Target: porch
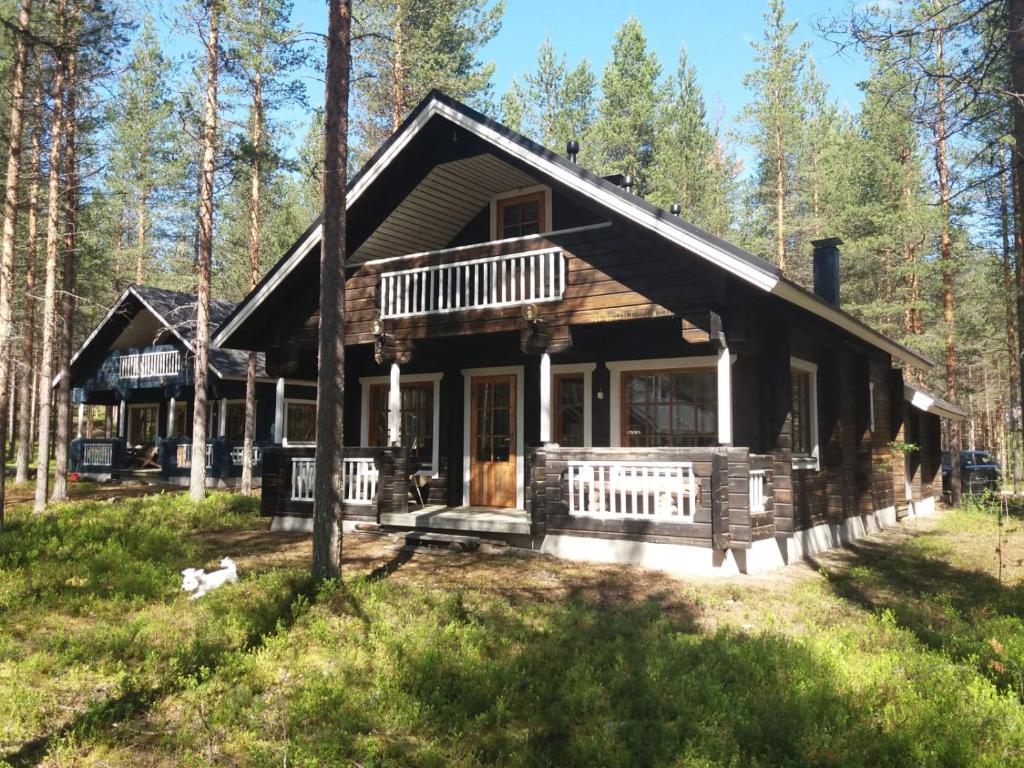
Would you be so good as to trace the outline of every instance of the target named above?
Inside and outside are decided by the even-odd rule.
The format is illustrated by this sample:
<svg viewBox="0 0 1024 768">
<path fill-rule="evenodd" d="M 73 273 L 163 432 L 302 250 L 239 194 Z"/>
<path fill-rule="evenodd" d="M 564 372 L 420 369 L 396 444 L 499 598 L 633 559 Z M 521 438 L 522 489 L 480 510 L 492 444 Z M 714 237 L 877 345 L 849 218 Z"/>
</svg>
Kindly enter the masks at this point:
<svg viewBox="0 0 1024 768">
<path fill-rule="evenodd" d="M 568 448 L 549 443 L 526 450 L 522 508 L 448 504 L 421 498 L 420 471 L 412 468 L 407 448 L 348 447 L 343 459 L 342 482 L 343 519 L 352 524 L 372 522 L 387 528 L 429 531 L 453 531 L 518 538 L 518 542 L 539 549 L 547 536 L 619 538 L 637 542 L 672 543 L 721 550 L 750 548 L 755 540 L 773 537 L 773 457 L 752 455 L 744 448 Z M 278 527 L 309 528 L 313 512 L 315 448 L 274 447 L 265 450 L 262 514 L 274 517 Z"/>
</svg>

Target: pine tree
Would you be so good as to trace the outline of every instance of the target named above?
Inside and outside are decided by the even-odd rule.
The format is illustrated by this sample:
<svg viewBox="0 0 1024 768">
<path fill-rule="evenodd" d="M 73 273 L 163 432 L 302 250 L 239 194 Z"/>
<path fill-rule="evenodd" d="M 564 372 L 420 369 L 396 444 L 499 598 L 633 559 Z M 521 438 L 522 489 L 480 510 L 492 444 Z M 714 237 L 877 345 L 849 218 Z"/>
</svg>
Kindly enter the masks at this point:
<svg viewBox="0 0 1024 768">
<path fill-rule="evenodd" d="M 635 192 L 643 197 L 649 190 L 654 154 L 658 100 L 657 89 L 660 67 L 655 53 L 649 50 L 646 37 L 641 24 L 635 17 L 630 17 L 617 32 L 612 48 L 612 57 L 602 74 L 601 87 L 602 94 L 597 107 L 597 117 L 588 139 L 594 146 L 591 164 L 596 171 L 603 174 L 618 173 L 633 175 Z"/>
<path fill-rule="evenodd" d="M 156 264 L 157 244 L 153 242 L 154 223 L 171 227 L 175 221 L 154 222 L 154 211 L 162 212 L 169 200 L 182 192 L 185 171 L 178 127 L 175 123 L 174 104 L 169 91 L 173 65 L 162 52 L 152 18 L 147 15 L 135 41 L 128 64 L 117 85 L 116 97 L 111 100 L 107 120 L 111 127 L 112 147 L 105 187 L 124 204 L 124 217 L 116 220 L 117 227 L 128 231 L 115 235 L 127 264 L 115 266 L 129 275 L 129 280 L 138 284 L 146 282 Z"/>
<path fill-rule="evenodd" d="M 352 105 L 353 113 L 352 126 L 356 163 L 360 165 L 396 130 L 408 112 L 432 89 L 436 88 L 455 98 L 485 110 L 489 109 L 490 83 L 495 64 L 479 62 L 480 49 L 499 31 L 505 0 L 434 0 L 360 0 L 354 14 L 359 21 L 360 46 L 354 61 Z"/>
<path fill-rule="evenodd" d="M 557 53 L 550 40 L 546 39 L 539 49 L 536 70 L 523 76 L 524 87 L 514 80 L 508 92 L 502 98 L 501 107 L 503 122 L 555 152 L 564 152 L 567 141 L 573 138 L 582 144 L 581 163 L 586 161 L 588 150 L 587 135 L 594 121 L 596 80 L 585 57 L 572 71 L 567 68 L 565 53 Z"/>
<path fill-rule="evenodd" d="M 703 94 L 696 78 L 696 73 L 683 48 L 680 52 L 677 71 L 667 81 L 661 90 L 654 144 L 650 200 L 667 210 L 673 203 L 681 204 L 682 218 L 721 237 L 727 233 L 733 220 L 732 200 L 734 194 L 736 163 L 728 153 L 716 127 L 710 124 Z"/>
<path fill-rule="evenodd" d="M 758 68 L 744 77 L 744 84 L 752 93 L 752 101 L 744 110 L 742 118 L 750 127 L 748 139 L 756 154 L 756 198 L 770 214 L 763 223 L 763 249 L 770 252 L 781 270 L 786 271 L 788 258 L 795 254 L 791 239 L 789 218 L 795 206 L 797 161 L 802 141 L 805 110 L 801 90 L 802 73 L 806 58 L 807 44 L 793 44 L 792 38 L 797 24 L 784 22 L 785 10 L 782 0 L 771 0 L 765 16 L 765 30 L 762 42 L 752 43 Z"/>
</svg>

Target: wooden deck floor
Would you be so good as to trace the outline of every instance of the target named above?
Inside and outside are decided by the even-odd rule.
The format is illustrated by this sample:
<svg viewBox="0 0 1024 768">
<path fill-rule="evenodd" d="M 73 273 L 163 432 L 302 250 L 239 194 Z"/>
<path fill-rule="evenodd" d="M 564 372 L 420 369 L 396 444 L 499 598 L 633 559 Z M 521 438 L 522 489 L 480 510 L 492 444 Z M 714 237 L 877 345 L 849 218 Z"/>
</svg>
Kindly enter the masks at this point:
<svg viewBox="0 0 1024 768">
<path fill-rule="evenodd" d="M 474 507 L 448 507 L 441 505 L 427 505 L 426 507 L 399 514 L 381 514 L 380 521 L 381 525 L 412 528 L 468 531 L 472 532 L 523 535 L 530 535 L 530 521 L 526 510 L 501 509 Z"/>
</svg>

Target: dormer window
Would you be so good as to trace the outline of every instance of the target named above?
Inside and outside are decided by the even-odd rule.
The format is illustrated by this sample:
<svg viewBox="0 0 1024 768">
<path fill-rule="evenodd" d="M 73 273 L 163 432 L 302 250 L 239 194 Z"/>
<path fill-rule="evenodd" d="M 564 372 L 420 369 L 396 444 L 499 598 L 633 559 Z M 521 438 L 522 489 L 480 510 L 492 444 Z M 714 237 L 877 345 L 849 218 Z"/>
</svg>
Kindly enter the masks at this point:
<svg viewBox="0 0 1024 768">
<path fill-rule="evenodd" d="M 540 186 L 527 189 L 522 189 L 499 195 L 492 200 L 492 239 L 507 239 L 537 234 L 549 231 L 551 214 L 550 191 L 547 187 Z"/>
</svg>

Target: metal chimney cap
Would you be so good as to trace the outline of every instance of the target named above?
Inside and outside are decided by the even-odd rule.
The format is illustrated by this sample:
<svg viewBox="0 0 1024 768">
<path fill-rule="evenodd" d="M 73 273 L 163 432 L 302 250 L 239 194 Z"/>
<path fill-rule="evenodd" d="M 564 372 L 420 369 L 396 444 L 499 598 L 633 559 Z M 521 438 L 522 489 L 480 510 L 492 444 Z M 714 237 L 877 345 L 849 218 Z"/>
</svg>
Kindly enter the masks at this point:
<svg viewBox="0 0 1024 768">
<path fill-rule="evenodd" d="M 677 217 L 681 215 L 681 205 L 677 202 L 673 202 L 670 208 L 670 213 Z"/>
<path fill-rule="evenodd" d="M 832 237 L 830 238 L 825 238 L 811 241 L 811 245 L 816 248 L 835 247 L 843 244 L 842 238 L 836 237 Z"/>
<path fill-rule="evenodd" d="M 571 162 L 576 163 L 577 156 L 580 148 L 578 142 L 571 138 L 566 145 L 566 152 L 568 157 Z"/>
<path fill-rule="evenodd" d="M 631 191 L 634 185 L 634 180 L 632 174 L 625 174 L 622 180 L 622 187 L 628 191 Z"/>
</svg>

